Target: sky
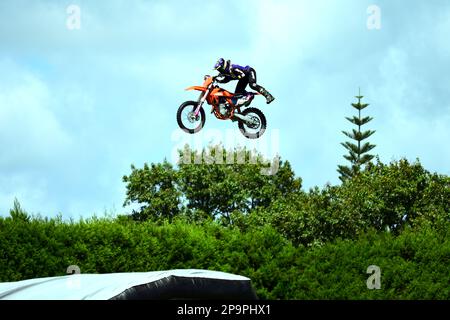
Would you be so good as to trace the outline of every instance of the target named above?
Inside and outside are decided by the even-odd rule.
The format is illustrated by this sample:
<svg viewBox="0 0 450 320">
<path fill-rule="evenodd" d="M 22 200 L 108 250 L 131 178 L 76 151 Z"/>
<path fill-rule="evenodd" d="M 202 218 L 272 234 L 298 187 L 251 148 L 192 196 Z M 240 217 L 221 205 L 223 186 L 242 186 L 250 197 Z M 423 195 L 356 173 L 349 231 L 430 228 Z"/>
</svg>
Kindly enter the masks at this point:
<svg viewBox="0 0 450 320">
<path fill-rule="evenodd" d="M 258 83 L 268 89 L 277 99 L 268 106 L 261 97 L 252 104 L 264 112 L 268 121 L 267 132 L 251 146 L 270 155 L 279 153 L 282 159 L 290 162 L 297 176 L 302 177 L 304 189 L 339 183 L 337 164 L 347 164 L 343 156 L 346 152 L 340 143 L 347 140 L 341 131 L 352 129 L 345 117 L 356 114 L 351 105 L 360 91 L 369 107 L 362 112 L 375 118 L 365 128 L 377 131 L 368 141 L 376 145 L 372 152 L 384 162 L 405 158 L 413 162 L 418 158 L 428 171 L 450 175 L 450 89 L 450 2 L 446 0 L 423 1 L 307 0 L 270 0 L 190 1 L 172 0 L 44 1 L 6 0 L 0 3 L 0 215 L 7 216 L 16 197 L 29 213 L 52 217 L 61 214 L 65 219 L 130 212 L 129 207 L 122 207 L 127 189 L 121 178 L 131 172 L 130 165 L 171 161 L 177 148 L 186 142 L 192 145 L 204 145 L 212 139 L 236 145 L 249 145 L 249 141 L 235 133 L 236 124 L 218 120 L 207 112 L 205 128 L 197 135 L 180 134 L 175 117 L 179 105 L 186 100 L 197 100 L 197 93 L 183 90 L 188 86 L 201 84 L 204 74 L 214 74 L 213 65 L 220 56 L 234 63 L 251 66 L 256 70 Z M 224 86 L 234 90 L 235 82 Z"/>
</svg>

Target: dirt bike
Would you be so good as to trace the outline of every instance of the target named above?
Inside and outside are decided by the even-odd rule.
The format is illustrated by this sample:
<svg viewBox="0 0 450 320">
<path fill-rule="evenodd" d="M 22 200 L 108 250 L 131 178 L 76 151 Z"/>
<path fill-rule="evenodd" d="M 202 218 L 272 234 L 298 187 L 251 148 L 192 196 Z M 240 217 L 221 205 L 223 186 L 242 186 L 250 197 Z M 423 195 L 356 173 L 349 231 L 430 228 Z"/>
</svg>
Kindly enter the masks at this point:
<svg viewBox="0 0 450 320">
<path fill-rule="evenodd" d="M 237 121 L 239 129 L 244 136 L 250 139 L 255 139 L 260 137 L 264 133 L 267 124 L 265 116 L 259 109 L 253 107 L 249 107 L 255 96 L 260 94 L 255 92 L 247 92 L 236 95 L 218 86 L 216 81 L 217 76 L 213 77 L 206 75 L 202 86 L 192 86 L 185 89 L 188 90 L 195 90 L 200 91 L 200 95 L 197 101 L 187 101 L 181 104 L 177 112 L 177 121 L 180 128 L 187 133 L 192 134 L 199 132 L 203 127 L 205 123 L 205 112 L 203 108 L 205 101 L 212 106 L 211 111 L 217 119 Z"/>
</svg>

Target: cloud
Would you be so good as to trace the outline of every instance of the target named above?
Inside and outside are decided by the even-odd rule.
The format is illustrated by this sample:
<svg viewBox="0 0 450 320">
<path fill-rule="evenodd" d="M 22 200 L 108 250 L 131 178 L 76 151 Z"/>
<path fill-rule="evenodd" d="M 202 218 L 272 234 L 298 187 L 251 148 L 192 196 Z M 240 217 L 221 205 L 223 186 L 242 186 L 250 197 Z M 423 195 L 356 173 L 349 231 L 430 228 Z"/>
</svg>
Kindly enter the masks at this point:
<svg viewBox="0 0 450 320">
<path fill-rule="evenodd" d="M 185 87 L 200 83 L 204 74 L 214 72 L 210 69 L 218 57 L 226 57 L 239 64 L 250 64 L 256 68 L 259 82 L 276 96 L 276 102 L 268 106 L 259 98 L 254 104 L 263 110 L 268 120 L 268 130 L 278 129 L 280 155 L 291 162 L 297 174 L 303 178 L 305 187 L 338 182 L 337 165 L 343 163 L 345 150 L 338 144 L 346 138 L 340 133 L 349 127 L 344 117 L 353 114 L 351 104 L 360 87 L 370 107 L 365 111 L 376 118 L 367 126 L 378 131 L 371 139 L 382 159 L 403 156 L 414 159 L 417 155 L 433 170 L 448 172 L 449 153 L 442 148 L 450 135 L 448 123 L 450 111 L 448 86 L 450 75 L 442 71 L 450 65 L 448 40 L 450 7 L 444 0 L 431 4 L 415 1 L 406 4 L 387 1 L 378 1 L 382 16 L 381 30 L 368 30 L 366 26 L 368 1 L 244 1 L 139 1 L 77 2 L 81 10 L 81 30 L 66 29 L 67 3 L 47 1 L 17 1 L 0 2 L 0 141 L 4 151 L 0 155 L 0 212 L 6 212 L 16 195 L 30 210 L 52 215 L 58 210 L 67 216 L 89 215 L 113 207 L 120 208 L 125 195 L 121 176 L 128 173 L 131 162 L 140 167 L 144 162 L 158 162 L 170 156 L 175 143 L 170 137 L 176 128 L 175 111 L 183 101 L 198 98 L 191 92 L 184 92 Z M 231 129 L 234 125 L 208 117 L 205 129 Z M 224 87 L 234 90 L 235 82 Z"/>
<path fill-rule="evenodd" d="M 401 49 L 393 47 L 388 49 L 386 56 L 379 65 L 380 82 L 369 88 L 370 96 L 375 97 L 377 106 L 376 112 L 378 132 L 376 139 L 383 160 L 387 161 L 404 157 L 414 160 L 418 158 L 422 159 L 426 168 L 443 173 L 450 172 L 443 163 L 450 158 L 450 153 L 447 149 L 439 147 L 450 137 L 450 132 L 448 125 L 450 118 L 450 110 L 449 93 L 443 94 L 434 86 L 440 82 L 438 74 L 436 79 L 418 72 L 416 66 L 421 61 L 409 54 L 406 48 Z"/>
<path fill-rule="evenodd" d="M 0 60 L 0 109 L 0 143 L 1 147 L 0 158 L 0 211 L 5 212 L 12 204 L 15 197 L 24 199 L 33 206 L 40 207 L 44 205 L 47 209 L 47 187 L 50 182 L 43 173 L 50 170 L 55 162 L 63 161 L 72 143 L 72 138 L 62 126 L 52 110 L 52 95 L 48 86 L 43 80 L 12 62 L 8 60 Z"/>
<path fill-rule="evenodd" d="M 33 165 L 44 166 L 54 157 L 65 152 L 70 146 L 71 138 L 63 128 L 51 109 L 52 99 L 47 85 L 36 76 L 7 61 L 0 61 L 0 72 L 3 76 L 0 80 L 0 144 L 3 148 L 0 158 L 0 164 L 4 169 L 25 162 L 29 155 L 33 155 Z"/>
</svg>

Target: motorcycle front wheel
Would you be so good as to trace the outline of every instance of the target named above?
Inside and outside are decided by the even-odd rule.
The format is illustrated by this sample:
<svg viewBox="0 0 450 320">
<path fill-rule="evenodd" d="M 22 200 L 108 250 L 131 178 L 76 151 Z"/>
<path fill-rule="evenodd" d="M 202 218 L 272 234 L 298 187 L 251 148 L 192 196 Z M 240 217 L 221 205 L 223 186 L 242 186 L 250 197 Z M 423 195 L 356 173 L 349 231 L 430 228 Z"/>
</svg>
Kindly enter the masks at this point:
<svg viewBox="0 0 450 320">
<path fill-rule="evenodd" d="M 192 134 L 199 132 L 203 127 L 205 123 L 205 118 L 206 120 L 204 109 L 201 107 L 197 116 L 195 116 L 194 112 L 198 105 L 198 102 L 192 101 L 186 101 L 180 106 L 177 112 L 177 122 L 180 128 L 187 133 Z"/>
<path fill-rule="evenodd" d="M 256 139 L 262 136 L 266 129 L 267 125 L 266 119 L 264 114 L 259 109 L 255 108 L 248 108 L 243 110 L 241 114 L 245 116 L 250 118 L 250 122 L 239 121 L 238 126 L 242 134 L 246 137 L 250 139 Z"/>
</svg>

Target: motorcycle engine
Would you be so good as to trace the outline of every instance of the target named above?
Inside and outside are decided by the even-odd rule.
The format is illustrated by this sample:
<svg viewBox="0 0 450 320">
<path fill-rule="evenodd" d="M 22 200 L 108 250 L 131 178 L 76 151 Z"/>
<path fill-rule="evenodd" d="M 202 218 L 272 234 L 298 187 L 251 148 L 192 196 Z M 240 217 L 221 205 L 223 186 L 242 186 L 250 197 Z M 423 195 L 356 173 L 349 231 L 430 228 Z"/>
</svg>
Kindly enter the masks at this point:
<svg viewBox="0 0 450 320">
<path fill-rule="evenodd" d="M 224 116 L 228 116 L 230 108 L 229 104 L 227 103 L 220 103 L 219 106 L 219 112 Z"/>
</svg>

